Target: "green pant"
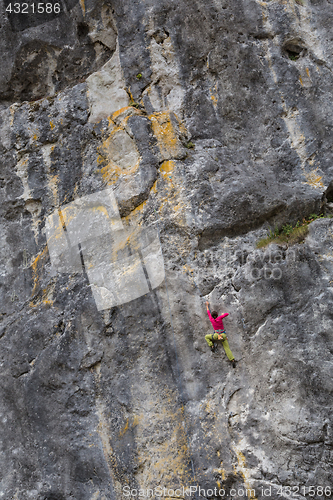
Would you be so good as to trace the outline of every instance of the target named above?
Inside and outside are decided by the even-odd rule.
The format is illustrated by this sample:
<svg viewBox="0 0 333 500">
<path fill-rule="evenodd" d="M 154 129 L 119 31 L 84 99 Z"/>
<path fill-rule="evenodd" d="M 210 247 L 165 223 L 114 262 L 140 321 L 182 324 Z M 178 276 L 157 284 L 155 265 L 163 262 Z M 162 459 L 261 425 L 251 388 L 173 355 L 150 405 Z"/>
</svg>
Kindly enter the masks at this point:
<svg viewBox="0 0 333 500">
<path fill-rule="evenodd" d="M 229 360 L 234 360 L 234 357 L 231 351 L 228 343 L 227 338 L 225 333 L 223 333 L 221 334 L 223 339 L 222 342 L 224 349 Z M 213 340 L 218 340 L 219 333 L 215 333 L 213 334 L 209 334 L 205 336 L 205 340 L 206 340 L 209 347 L 211 347 L 213 344 Z"/>
</svg>

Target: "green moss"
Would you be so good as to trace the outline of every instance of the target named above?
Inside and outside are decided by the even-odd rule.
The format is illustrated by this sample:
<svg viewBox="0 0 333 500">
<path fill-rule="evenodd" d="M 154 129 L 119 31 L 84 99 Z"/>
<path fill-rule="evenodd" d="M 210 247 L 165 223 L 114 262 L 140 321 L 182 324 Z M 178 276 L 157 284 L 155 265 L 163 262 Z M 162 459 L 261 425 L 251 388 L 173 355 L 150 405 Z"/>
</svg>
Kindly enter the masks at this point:
<svg viewBox="0 0 333 500">
<path fill-rule="evenodd" d="M 185 146 L 186 146 L 186 148 L 190 149 L 195 147 L 195 144 L 193 142 L 189 141 Z"/>
<path fill-rule="evenodd" d="M 292 245 L 303 241 L 308 233 L 308 227 L 310 223 L 319 218 L 332 218 L 331 215 L 324 216 L 324 215 L 311 214 L 308 219 L 303 219 L 301 223 L 299 220 L 294 227 L 290 224 L 285 224 L 280 230 L 276 227 L 274 231 L 270 230 L 268 233 L 267 237 L 261 239 L 257 242 L 256 247 L 259 248 L 263 248 L 271 243 Z"/>
<path fill-rule="evenodd" d="M 140 73 L 139 72 L 136 76 L 137 79 L 141 79 L 142 78 L 142 74 Z"/>
</svg>

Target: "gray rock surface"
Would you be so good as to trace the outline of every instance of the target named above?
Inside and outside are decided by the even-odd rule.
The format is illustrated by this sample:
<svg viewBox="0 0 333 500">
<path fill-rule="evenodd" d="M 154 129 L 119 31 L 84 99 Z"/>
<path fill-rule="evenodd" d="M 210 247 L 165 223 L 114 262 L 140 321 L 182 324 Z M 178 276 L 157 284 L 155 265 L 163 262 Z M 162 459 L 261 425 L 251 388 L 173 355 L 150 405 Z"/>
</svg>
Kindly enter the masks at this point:
<svg viewBox="0 0 333 500">
<path fill-rule="evenodd" d="M 333 488 L 332 382 L 333 280 L 332 250 L 333 222 L 329 218 L 312 221 L 305 241 L 289 247 L 272 245 L 258 251 L 255 243 L 273 227 L 295 222 L 314 213 L 332 213 L 333 193 L 332 139 L 332 2 L 308 1 L 211 0 L 207 2 L 135 0 L 61 2 L 61 14 L 48 17 L 5 14 L 8 1 L 1 6 L 0 50 L 2 59 L 0 82 L 1 299 L 0 322 L 1 389 L 0 410 L 1 425 L 0 498 L 20 500 L 103 500 L 129 498 L 126 489 L 201 487 L 203 498 L 288 498 L 289 486 L 295 498 L 309 498 L 309 486 Z M 51 265 L 45 229 L 45 219 L 67 203 L 113 186 L 123 224 L 145 227 L 158 221 L 166 275 L 164 283 L 148 294 L 109 310 L 97 311 L 87 273 L 56 273 Z M 221 347 L 212 355 L 203 336 L 212 331 L 204 306 L 205 299 L 219 312 L 230 312 L 224 323 L 238 366 L 233 370 Z M 311 498 L 324 498 L 316 488 Z"/>
</svg>

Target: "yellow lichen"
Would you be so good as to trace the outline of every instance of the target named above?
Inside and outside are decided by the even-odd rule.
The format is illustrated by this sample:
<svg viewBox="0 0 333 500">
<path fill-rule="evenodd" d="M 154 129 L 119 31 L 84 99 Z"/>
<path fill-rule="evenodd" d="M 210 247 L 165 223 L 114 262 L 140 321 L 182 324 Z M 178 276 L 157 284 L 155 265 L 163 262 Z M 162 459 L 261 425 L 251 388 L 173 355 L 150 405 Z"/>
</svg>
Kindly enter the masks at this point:
<svg viewBox="0 0 333 500">
<path fill-rule="evenodd" d="M 215 109 L 218 103 L 218 99 L 217 95 L 218 89 L 217 84 L 215 84 L 213 89 L 211 88 L 209 89 L 210 95 L 210 97 L 213 103 L 214 107 Z"/>
<path fill-rule="evenodd" d="M 163 162 L 160 168 L 160 173 L 165 176 L 173 172 L 175 165 L 174 161 L 170 161 L 172 160 Z"/>
<path fill-rule="evenodd" d="M 126 423 L 122 430 L 119 433 L 119 437 L 122 437 L 127 431 L 129 427 L 129 420 L 127 417 Z"/>
<path fill-rule="evenodd" d="M 170 159 L 178 156 L 181 150 L 181 144 L 175 129 L 171 120 L 170 113 L 168 112 L 160 112 L 149 116 L 150 121 L 151 119 L 153 133 L 157 139 L 162 158 L 166 159 Z"/>
<path fill-rule="evenodd" d="M 129 165 L 126 169 L 116 164 L 112 157 L 112 149 L 111 145 L 114 138 L 117 133 L 121 132 L 125 133 L 124 128 L 129 117 L 126 117 L 123 122 L 121 126 L 115 127 L 111 132 L 107 138 L 98 149 L 97 156 L 97 164 L 107 163 L 99 171 L 101 174 L 104 182 L 108 185 L 113 185 L 118 179 L 121 174 L 133 174 L 139 167 L 140 162 L 140 158 L 138 154 L 138 159 L 134 165 Z"/>
<path fill-rule="evenodd" d="M 236 454 L 237 458 L 238 465 L 234 467 L 235 472 L 240 474 L 243 478 L 244 484 L 249 500 L 257 500 L 255 495 L 255 491 L 251 483 L 251 473 L 246 464 L 246 460 L 244 455 L 241 451 L 239 447 L 234 445 L 233 448 Z"/>
<path fill-rule="evenodd" d="M 176 164 L 174 160 L 171 160 L 163 162 L 159 170 L 160 175 L 153 187 L 151 191 L 157 193 L 157 198 L 155 203 L 156 209 L 159 213 L 163 213 L 166 210 L 170 216 L 172 209 L 177 219 L 177 223 L 181 225 L 186 225 L 186 204 L 183 198 L 183 190 L 181 184 L 181 180 L 176 171 Z"/>
<path fill-rule="evenodd" d="M 80 4 L 83 14 L 84 18 L 85 17 L 85 13 L 86 9 L 85 8 L 85 4 L 84 0 L 80 0 Z"/>
<path fill-rule="evenodd" d="M 42 271 L 44 264 L 45 258 L 48 253 L 48 249 L 46 245 L 43 250 L 37 255 L 31 264 L 32 272 L 32 277 L 34 285 L 31 293 L 31 297 L 35 295 L 40 282 L 40 274 Z M 49 291 L 45 288 L 45 293 L 43 293 L 41 301 L 45 301 L 46 305 L 53 304 L 53 302 L 49 295 Z M 40 302 L 40 301 L 37 302 L 32 300 L 29 304 L 31 308 L 32 307 L 36 307 Z"/>
<path fill-rule="evenodd" d="M 115 121 L 119 116 L 127 111 L 133 111 L 133 107 L 131 106 L 126 106 L 122 108 L 121 108 L 113 113 L 111 120 L 111 121 Z"/>
<path fill-rule="evenodd" d="M 319 167 L 318 167 L 308 172 L 307 173 L 303 167 L 303 169 L 304 175 L 306 179 L 306 183 L 311 186 L 315 188 L 319 188 L 322 189 L 324 188 L 324 184 L 322 180 L 324 176 L 319 175 L 318 172 Z"/>
</svg>

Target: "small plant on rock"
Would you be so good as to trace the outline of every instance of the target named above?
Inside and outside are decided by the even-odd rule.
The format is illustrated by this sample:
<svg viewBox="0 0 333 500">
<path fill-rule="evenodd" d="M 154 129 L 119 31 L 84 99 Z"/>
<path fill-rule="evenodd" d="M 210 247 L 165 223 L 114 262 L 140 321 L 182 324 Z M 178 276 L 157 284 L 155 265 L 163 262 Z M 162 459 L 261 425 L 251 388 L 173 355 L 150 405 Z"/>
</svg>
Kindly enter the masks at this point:
<svg viewBox="0 0 333 500">
<path fill-rule="evenodd" d="M 312 214 L 307 218 L 303 218 L 302 222 L 298 221 L 294 226 L 290 224 L 286 224 L 279 230 L 276 226 L 275 231 L 269 230 L 267 237 L 261 239 L 256 243 L 257 248 L 262 248 L 266 246 L 271 243 L 282 244 L 286 244 L 290 245 L 304 241 L 305 238 L 308 233 L 308 227 L 310 223 L 317 219 L 322 218 L 332 218 L 332 215 L 322 215 Z"/>
<path fill-rule="evenodd" d="M 131 101 L 129 105 L 137 109 L 140 109 L 140 104 L 134 101 Z"/>
</svg>

